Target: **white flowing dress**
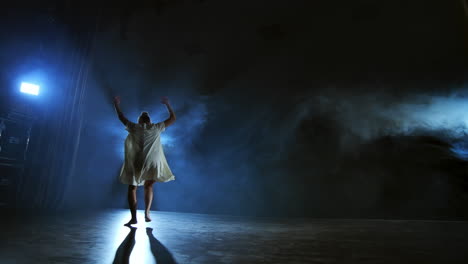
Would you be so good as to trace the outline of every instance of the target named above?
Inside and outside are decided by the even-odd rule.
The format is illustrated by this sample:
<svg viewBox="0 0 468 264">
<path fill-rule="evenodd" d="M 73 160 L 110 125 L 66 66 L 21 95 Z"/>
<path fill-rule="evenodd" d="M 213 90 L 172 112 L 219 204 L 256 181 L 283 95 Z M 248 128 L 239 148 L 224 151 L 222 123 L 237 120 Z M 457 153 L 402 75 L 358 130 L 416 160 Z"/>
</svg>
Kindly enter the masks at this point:
<svg viewBox="0 0 468 264">
<path fill-rule="evenodd" d="M 174 180 L 176 179 L 169 167 L 165 157 L 160 138 L 161 132 L 165 131 L 165 126 L 164 122 L 145 124 L 139 124 L 128 122 L 126 128 L 129 133 L 125 141 L 125 158 L 120 175 L 120 181 L 124 184 L 138 186 L 143 185 L 146 180 L 153 180 L 159 182 L 166 182 Z"/>
</svg>

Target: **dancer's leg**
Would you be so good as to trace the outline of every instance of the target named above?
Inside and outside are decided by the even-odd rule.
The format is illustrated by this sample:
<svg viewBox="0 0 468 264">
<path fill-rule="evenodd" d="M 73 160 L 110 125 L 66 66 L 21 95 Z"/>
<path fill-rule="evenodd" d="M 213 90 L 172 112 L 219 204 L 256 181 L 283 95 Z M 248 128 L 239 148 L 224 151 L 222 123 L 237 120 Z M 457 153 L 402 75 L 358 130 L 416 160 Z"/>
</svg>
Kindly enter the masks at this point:
<svg viewBox="0 0 468 264">
<path fill-rule="evenodd" d="M 128 192 L 128 201 L 131 214 L 131 220 L 126 224 L 136 224 L 137 222 L 136 210 L 137 208 L 137 199 L 136 194 L 137 186 L 129 185 Z"/>
<path fill-rule="evenodd" d="M 147 180 L 144 185 L 145 199 L 145 206 L 146 204 L 145 213 L 145 221 L 150 223 L 151 219 L 149 215 L 150 210 L 153 198 L 153 185 L 155 181 L 153 180 Z"/>
</svg>

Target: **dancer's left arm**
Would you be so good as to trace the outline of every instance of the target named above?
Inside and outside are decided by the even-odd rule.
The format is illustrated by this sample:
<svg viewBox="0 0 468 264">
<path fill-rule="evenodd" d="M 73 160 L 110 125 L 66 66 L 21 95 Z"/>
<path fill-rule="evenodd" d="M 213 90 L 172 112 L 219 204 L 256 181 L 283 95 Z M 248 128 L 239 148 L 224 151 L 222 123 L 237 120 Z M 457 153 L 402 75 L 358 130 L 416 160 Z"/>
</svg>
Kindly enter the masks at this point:
<svg viewBox="0 0 468 264">
<path fill-rule="evenodd" d="M 114 106 L 117 113 L 120 121 L 126 126 L 128 125 L 129 121 L 124 115 L 120 108 L 120 98 L 119 96 L 115 96 L 114 99 Z"/>
<path fill-rule="evenodd" d="M 164 104 L 165 104 L 170 114 L 170 117 L 164 121 L 165 126 L 166 128 L 171 125 L 176 121 L 176 116 L 171 106 L 167 97 L 163 97 L 161 101 L 163 105 Z"/>
</svg>

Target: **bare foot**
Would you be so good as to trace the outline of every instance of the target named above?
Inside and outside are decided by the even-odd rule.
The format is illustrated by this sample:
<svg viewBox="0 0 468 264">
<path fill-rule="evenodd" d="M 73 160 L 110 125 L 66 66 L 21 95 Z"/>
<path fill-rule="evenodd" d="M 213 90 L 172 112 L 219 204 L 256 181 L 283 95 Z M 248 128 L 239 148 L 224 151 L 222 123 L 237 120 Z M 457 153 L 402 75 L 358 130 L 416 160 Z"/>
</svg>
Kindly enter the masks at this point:
<svg viewBox="0 0 468 264">
<path fill-rule="evenodd" d="M 147 222 L 151 222 L 153 220 L 148 216 L 150 215 L 146 215 L 145 218 L 146 223 Z"/>
<path fill-rule="evenodd" d="M 131 219 L 127 224 L 126 222 L 125 226 L 129 226 L 133 224 L 137 224 L 137 220 L 136 219 Z"/>
</svg>

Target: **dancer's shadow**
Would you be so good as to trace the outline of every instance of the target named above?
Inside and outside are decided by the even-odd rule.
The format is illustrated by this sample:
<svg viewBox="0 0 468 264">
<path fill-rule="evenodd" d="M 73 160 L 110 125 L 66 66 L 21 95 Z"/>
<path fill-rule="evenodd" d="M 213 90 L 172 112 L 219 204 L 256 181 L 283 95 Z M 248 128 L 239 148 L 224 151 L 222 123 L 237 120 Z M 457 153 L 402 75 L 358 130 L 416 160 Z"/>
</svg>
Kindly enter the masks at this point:
<svg viewBox="0 0 468 264">
<path fill-rule="evenodd" d="M 154 236 L 152 232 L 154 228 L 147 227 L 146 230 L 147 234 L 149 238 L 151 251 L 156 260 L 156 264 L 177 264 L 172 255 L 163 244 L 160 243 Z"/>
<path fill-rule="evenodd" d="M 128 264 L 129 262 L 130 256 L 133 249 L 135 245 L 135 235 L 137 228 L 129 225 L 125 225 L 130 228 L 130 232 L 129 233 L 119 247 L 116 252 L 115 258 L 114 259 L 113 264 L 122 264 L 120 263 Z"/>
</svg>

